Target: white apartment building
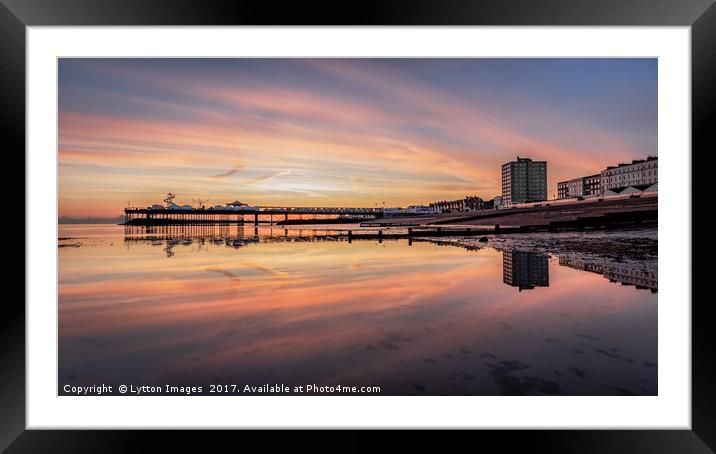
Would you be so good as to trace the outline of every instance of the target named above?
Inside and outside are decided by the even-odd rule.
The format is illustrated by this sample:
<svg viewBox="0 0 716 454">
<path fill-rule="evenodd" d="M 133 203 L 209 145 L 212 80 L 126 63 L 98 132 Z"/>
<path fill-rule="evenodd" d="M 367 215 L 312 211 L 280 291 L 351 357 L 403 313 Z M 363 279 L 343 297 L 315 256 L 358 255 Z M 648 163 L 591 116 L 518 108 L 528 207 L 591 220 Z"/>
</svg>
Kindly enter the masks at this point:
<svg viewBox="0 0 716 454">
<path fill-rule="evenodd" d="M 658 157 L 649 156 L 646 160 L 635 160 L 628 164 L 620 164 L 617 166 L 611 166 L 601 172 L 601 191 L 605 190 L 635 186 L 651 185 L 658 182 Z"/>
</svg>

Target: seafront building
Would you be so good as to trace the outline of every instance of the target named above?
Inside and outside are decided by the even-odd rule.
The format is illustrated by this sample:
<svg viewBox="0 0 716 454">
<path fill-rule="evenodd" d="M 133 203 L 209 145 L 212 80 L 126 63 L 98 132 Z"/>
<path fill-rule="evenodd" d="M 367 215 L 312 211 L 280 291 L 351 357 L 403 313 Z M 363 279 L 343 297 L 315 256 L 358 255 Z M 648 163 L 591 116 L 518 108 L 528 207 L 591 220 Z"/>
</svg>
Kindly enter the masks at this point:
<svg viewBox="0 0 716 454">
<path fill-rule="evenodd" d="M 630 163 L 622 163 L 615 166 L 609 166 L 599 174 L 576 178 L 557 183 L 557 199 L 565 199 L 592 196 L 604 196 L 634 194 L 645 192 L 658 192 L 658 157 L 651 156 L 644 160 L 634 160 Z"/>
<path fill-rule="evenodd" d="M 502 197 L 500 196 L 495 196 L 493 199 L 493 207 L 496 209 L 498 209 L 502 207 Z"/>
<path fill-rule="evenodd" d="M 601 186 L 601 174 L 595 174 L 556 183 L 557 185 L 557 199 L 563 199 L 581 197 L 595 195 L 599 195 Z"/>
<path fill-rule="evenodd" d="M 406 208 L 398 207 L 386 207 L 381 209 L 382 213 L 387 216 L 402 215 L 429 214 L 433 214 L 438 212 L 431 206 L 425 205 L 411 205 Z"/>
<path fill-rule="evenodd" d="M 437 213 L 448 212 L 465 212 L 481 210 L 485 209 L 485 203 L 483 199 L 477 196 L 467 196 L 462 199 L 447 201 L 440 201 L 432 203 L 429 206 L 432 211 Z"/>
<path fill-rule="evenodd" d="M 518 156 L 516 161 L 509 162 L 502 165 L 502 205 L 509 206 L 514 204 L 543 201 L 547 200 L 547 161 L 534 161 L 529 158 L 521 158 Z"/>
<path fill-rule="evenodd" d="M 447 212 L 465 212 L 481 210 L 485 209 L 485 203 L 483 199 L 477 196 L 467 196 L 461 199 L 446 201 L 439 201 L 431 203 L 428 205 L 411 205 L 406 208 L 397 207 L 387 208 L 383 208 L 382 211 L 385 215 L 404 215 L 431 214 Z"/>
<path fill-rule="evenodd" d="M 598 174 L 588 176 L 584 177 L 583 176 L 584 196 L 597 195 L 601 194 L 601 176 L 602 175 Z"/>
<path fill-rule="evenodd" d="M 557 182 L 557 199 L 563 199 L 576 197 L 583 196 L 584 189 L 583 184 L 583 180 L 581 177 L 565 181 Z"/>
<path fill-rule="evenodd" d="M 610 166 L 601 172 L 601 191 L 611 190 L 615 192 L 620 192 L 613 190 L 622 188 L 643 186 L 647 187 L 657 183 L 658 167 L 658 157 L 650 156 L 645 160 L 633 160 L 631 164 L 622 163 L 615 166 Z"/>
<path fill-rule="evenodd" d="M 430 214 L 436 212 L 428 206 L 424 205 L 411 205 L 407 207 L 407 212 L 411 214 Z"/>
</svg>

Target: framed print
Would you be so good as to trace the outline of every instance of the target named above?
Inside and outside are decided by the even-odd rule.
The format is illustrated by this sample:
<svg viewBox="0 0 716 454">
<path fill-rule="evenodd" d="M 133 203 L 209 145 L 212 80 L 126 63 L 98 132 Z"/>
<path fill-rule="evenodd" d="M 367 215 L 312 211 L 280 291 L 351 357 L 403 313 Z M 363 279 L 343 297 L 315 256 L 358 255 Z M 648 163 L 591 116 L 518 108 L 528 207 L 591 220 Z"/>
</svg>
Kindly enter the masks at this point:
<svg viewBox="0 0 716 454">
<path fill-rule="evenodd" d="M 692 297 L 692 196 L 692 151 L 712 144 L 708 118 L 713 106 L 715 8 L 711 2 L 598 2 L 400 3 L 356 7 L 349 15 L 313 7 L 272 9 L 250 2 L 201 4 L 4 2 L 1 10 L 8 154 L 25 156 L 25 300 L 9 305 L 4 321 L 1 447 L 9 452 L 132 451 L 138 443 L 200 443 L 204 437 L 231 437 L 229 432 L 168 433 L 149 429 L 337 429 L 323 443 L 332 450 L 364 450 L 374 443 L 367 429 L 474 429 L 460 435 L 502 442 L 516 430 L 515 444 L 537 450 L 712 452 L 714 444 L 713 342 L 704 300 Z M 306 435 L 294 431 L 277 442 L 290 449 Z"/>
</svg>

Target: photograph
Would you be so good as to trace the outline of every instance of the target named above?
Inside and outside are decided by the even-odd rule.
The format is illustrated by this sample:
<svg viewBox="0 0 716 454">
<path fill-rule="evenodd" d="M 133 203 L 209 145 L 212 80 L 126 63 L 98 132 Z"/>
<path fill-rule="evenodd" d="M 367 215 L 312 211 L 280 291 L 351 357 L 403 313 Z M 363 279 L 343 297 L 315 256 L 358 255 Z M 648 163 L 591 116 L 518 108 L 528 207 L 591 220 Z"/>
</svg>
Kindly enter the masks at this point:
<svg viewBox="0 0 716 454">
<path fill-rule="evenodd" d="M 79 58 L 57 58 L 58 396 L 658 396 L 658 58 Z"/>
<path fill-rule="evenodd" d="M 138 452 L 159 444 L 165 450 L 201 451 L 239 436 L 273 450 L 350 452 L 423 449 L 449 451 L 508 442 L 512 450 L 536 452 L 707 453 L 716 449 L 712 318 L 695 289 L 707 267 L 693 265 L 704 244 L 693 240 L 704 192 L 693 189 L 707 168 L 697 157 L 714 147 L 716 0 L 393 1 L 335 7 L 309 4 L 276 5 L 243 0 L 219 1 L 0 0 L 2 110 L 6 155 L 24 160 L 6 169 L 24 168 L 24 211 L 6 201 L 13 222 L 23 230 L 24 302 L 9 296 L 1 319 L 0 453 Z"/>
</svg>

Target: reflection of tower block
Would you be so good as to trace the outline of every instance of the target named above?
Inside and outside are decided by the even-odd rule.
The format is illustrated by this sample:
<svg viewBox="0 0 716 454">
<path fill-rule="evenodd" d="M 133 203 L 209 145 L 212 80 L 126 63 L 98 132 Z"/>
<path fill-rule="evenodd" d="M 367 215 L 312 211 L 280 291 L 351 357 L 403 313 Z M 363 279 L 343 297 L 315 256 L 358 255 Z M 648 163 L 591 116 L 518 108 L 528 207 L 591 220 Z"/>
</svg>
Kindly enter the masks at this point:
<svg viewBox="0 0 716 454">
<path fill-rule="evenodd" d="M 549 287 L 549 258 L 547 254 L 524 251 L 503 251 L 503 282 L 508 285 L 518 287 L 520 291 L 524 290 L 533 289 L 536 287 Z"/>
<path fill-rule="evenodd" d="M 167 204 L 167 208 L 175 204 L 174 203 L 173 201 L 175 198 L 176 197 L 174 193 L 169 192 L 167 195 L 167 196 L 163 201 Z"/>
</svg>

